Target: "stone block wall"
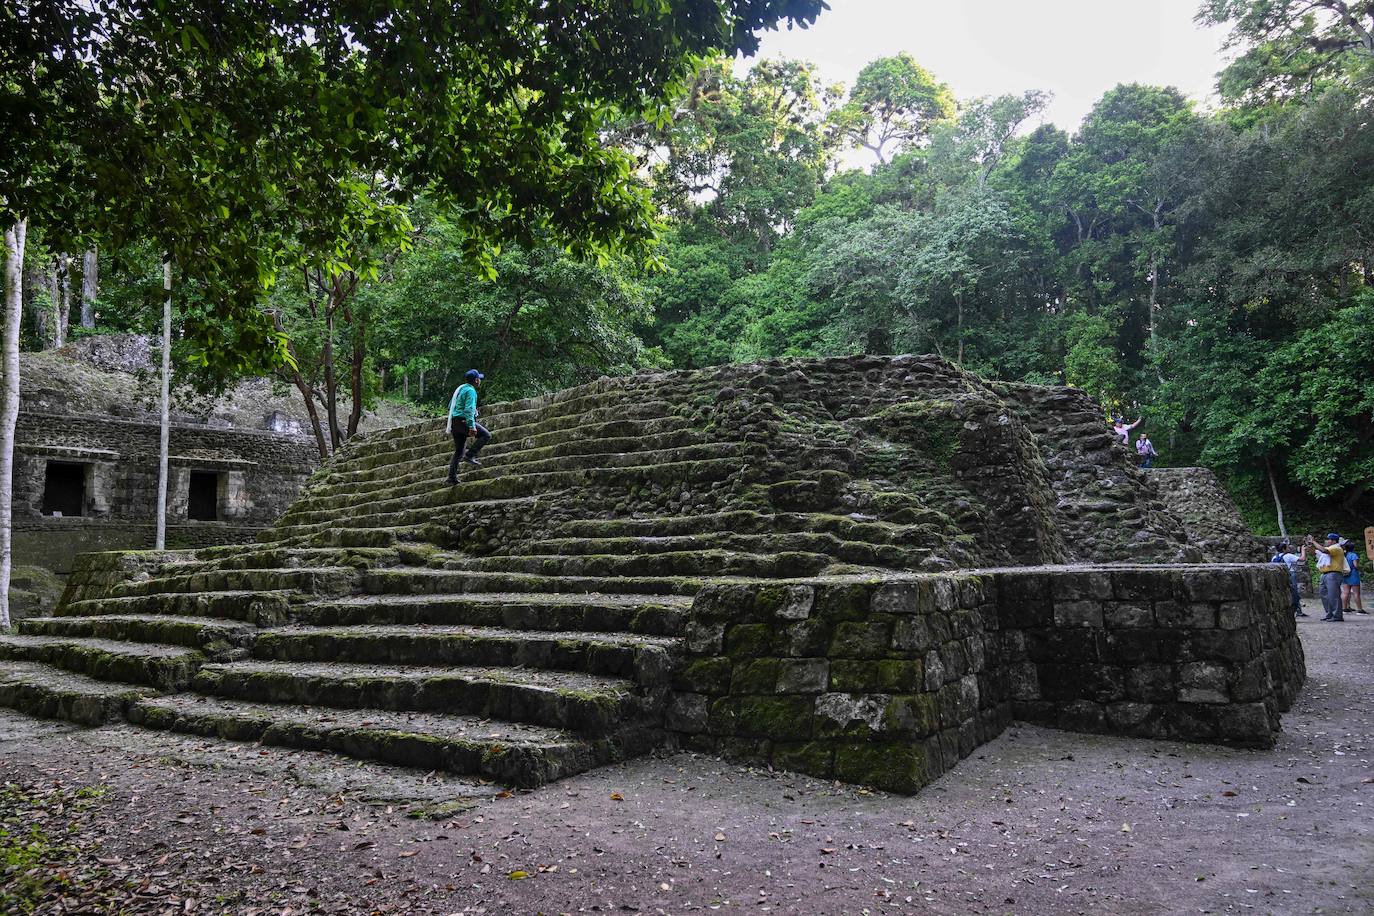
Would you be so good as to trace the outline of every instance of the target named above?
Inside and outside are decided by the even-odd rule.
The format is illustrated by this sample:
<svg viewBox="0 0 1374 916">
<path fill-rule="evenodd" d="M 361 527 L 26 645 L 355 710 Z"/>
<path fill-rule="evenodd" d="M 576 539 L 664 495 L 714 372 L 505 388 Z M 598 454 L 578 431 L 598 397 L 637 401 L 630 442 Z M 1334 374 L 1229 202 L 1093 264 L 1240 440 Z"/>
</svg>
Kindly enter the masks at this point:
<svg viewBox="0 0 1374 916">
<path fill-rule="evenodd" d="M 901 792 L 914 792 L 1001 731 L 1014 717 L 1065 729 L 1269 747 L 1306 673 L 1280 570 L 1262 566 L 1121 568 L 1051 567 L 874 579 L 836 578 L 708 587 L 694 600 L 667 723 L 688 748 Z"/>
<path fill-rule="evenodd" d="M 13 506 L 16 561 L 67 573 L 76 554 L 84 551 L 146 547 L 152 545 L 158 471 L 159 431 L 156 424 L 90 415 L 63 415 L 21 411 L 17 424 Z M 173 424 L 171 429 L 168 486 L 168 545 L 176 548 L 247 542 L 277 518 L 296 497 L 318 461 L 313 445 L 305 439 L 271 433 Z M 82 516 L 56 517 L 42 513 L 47 469 L 50 460 L 85 465 L 84 510 Z M 188 518 L 189 483 L 192 470 L 220 474 L 216 521 L 199 521 Z"/>
<path fill-rule="evenodd" d="M 669 729 L 684 734 L 687 747 L 906 793 L 918 790 L 1003 729 L 1011 719 L 996 627 L 997 615 L 991 576 L 968 574 L 882 580 L 819 580 L 706 588 L 694 601 L 686 636 L 687 657 L 678 673 L 667 721 Z"/>
<path fill-rule="evenodd" d="M 1269 747 L 1279 729 L 1279 713 L 1289 708 L 1306 673 L 1282 571 L 1260 566 L 1036 570 L 1010 570 L 997 574 L 997 599 L 1012 708 L 1015 718 L 1071 730 Z"/>
</svg>

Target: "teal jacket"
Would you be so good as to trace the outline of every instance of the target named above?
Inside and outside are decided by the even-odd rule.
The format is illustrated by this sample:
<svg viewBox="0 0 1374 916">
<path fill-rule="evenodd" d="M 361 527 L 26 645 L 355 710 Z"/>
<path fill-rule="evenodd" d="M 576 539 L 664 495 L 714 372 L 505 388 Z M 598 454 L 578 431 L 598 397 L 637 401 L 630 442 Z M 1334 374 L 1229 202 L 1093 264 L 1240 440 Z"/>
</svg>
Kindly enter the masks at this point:
<svg viewBox="0 0 1374 916">
<path fill-rule="evenodd" d="M 450 402 L 448 427 L 451 432 L 453 418 L 461 417 L 469 428 L 473 427 L 476 423 L 477 391 L 471 384 L 465 383 L 456 389 Z"/>
</svg>

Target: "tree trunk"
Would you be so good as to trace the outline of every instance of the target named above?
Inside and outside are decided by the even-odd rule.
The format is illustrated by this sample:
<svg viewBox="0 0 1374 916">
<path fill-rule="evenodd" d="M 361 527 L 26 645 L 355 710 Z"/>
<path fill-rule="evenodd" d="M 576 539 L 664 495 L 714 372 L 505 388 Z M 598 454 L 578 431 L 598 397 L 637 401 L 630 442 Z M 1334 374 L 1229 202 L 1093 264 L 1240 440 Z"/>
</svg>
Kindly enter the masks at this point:
<svg viewBox="0 0 1374 916">
<path fill-rule="evenodd" d="M 402 380 L 403 394 L 403 399 L 409 400 L 408 372 L 403 372 Z"/>
<path fill-rule="evenodd" d="M 1287 539 L 1288 535 L 1286 528 L 1284 511 L 1281 502 L 1272 465 L 1271 459 L 1266 455 L 1264 463 L 1276 510 L 1277 522 L 1281 537 Z"/>
<path fill-rule="evenodd" d="M 956 364 L 962 366 L 964 351 L 963 326 L 964 324 L 964 312 L 962 300 L 962 295 L 956 295 L 957 319 L 957 355 Z"/>
<path fill-rule="evenodd" d="M 9 590 L 12 566 L 12 515 L 14 434 L 19 408 L 19 333 L 22 314 L 22 271 L 27 225 L 22 219 L 5 230 L 6 261 L 5 304 L 3 335 L 3 377 L 0 381 L 0 628 L 10 627 Z"/>
<path fill-rule="evenodd" d="M 311 430 L 315 438 L 317 447 L 322 461 L 329 459 L 330 453 L 313 397 L 313 390 L 300 371 L 301 361 L 297 355 L 294 345 L 288 336 L 286 344 L 290 360 L 291 371 L 279 370 L 279 374 L 291 382 L 302 396 L 303 402 L 310 421 Z M 278 333 L 284 332 L 280 313 L 273 311 L 272 316 L 274 328 Z"/>
<path fill-rule="evenodd" d="M 363 373 L 366 349 L 366 316 L 360 313 L 354 322 L 352 315 L 346 313 L 346 318 L 352 326 L 353 342 L 350 366 L 350 386 L 351 402 L 347 428 L 347 435 L 350 440 L 357 434 L 363 410 Z"/>
<path fill-rule="evenodd" d="M 172 302 L 172 266 L 169 254 L 163 259 L 163 321 L 161 351 L 160 430 L 159 445 L 159 464 L 156 509 L 154 550 L 164 550 L 166 545 L 166 521 L 168 490 L 170 395 L 170 345 Z"/>
<path fill-rule="evenodd" d="M 425 378 L 426 370 L 422 368 L 423 369 L 418 370 L 418 384 L 419 382 L 418 396 L 419 400 L 423 401 L 425 394 Z"/>
<path fill-rule="evenodd" d="M 335 370 L 333 349 L 334 327 L 334 312 L 331 305 L 326 307 L 326 329 L 322 352 L 322 359 L 325 378 L 325 407 L 330 439 L 331 450 L 337 450 L 341 442 L 337 406 L 337 380 Z"/>
<path fill-rule="evenodd" d="M 1163 384 L 1165 380 L 1158 360 L 1160 356 L 1158 338 L 1156 313 L 1158 308 L 1159 268 L 1158 249 L 1157 244 L 1152 247 L 1150 263 L 1151 281 L 1148 321 L 1148 330 L 1152 357 L 1156 360 L 1156 375 L 1159 383 Z M 1162 228 L 1161 215 L 1162 202 L 1160 202 L 1152 213 L 1153 224 L 1157 238 Z"/>
<path fill-rule="evenodd" d="M 53 311 L 52 304 L 56 297 L 56 279 L 52 272 L 46 269 L 38 270 L 29 271 L 29 293 L 28 306 L 31 313 L 36 336 L 40 347 L 46 347 L 50 341 L 48 328 Z M 41 301 L 40 292 L 47 297 L 46 301 Z"/>
<path fill-rule="evenodd" d="M 65 345 L 70 316 L 71 298 L 71 256 L 65 253 L 58 254 L 56 273 L 57 282 L 54 303 L 54 350 Z"/>
<path fill-rule="evenodd" d="M 93 246 L 84 253 L 82 270 L 80 323 L 82 328 L 92 330 L 95 326 L 95 319 L 94 310 L 99 291 L 98 282 L 98 250 Z"/>
</svg>

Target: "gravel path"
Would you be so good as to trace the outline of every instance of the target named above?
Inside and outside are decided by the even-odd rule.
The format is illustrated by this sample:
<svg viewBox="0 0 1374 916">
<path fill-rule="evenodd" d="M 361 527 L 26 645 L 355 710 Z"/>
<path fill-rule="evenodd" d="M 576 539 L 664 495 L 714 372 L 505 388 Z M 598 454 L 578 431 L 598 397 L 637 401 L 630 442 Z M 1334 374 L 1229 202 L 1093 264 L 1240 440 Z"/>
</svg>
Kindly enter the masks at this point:
<svg viewBox="0 0 1374 916">
<path fill-rule="evenodd" d="M 226 745 L 120 727 L 86 731 L 9 716 L 0 719 L 0 746 L 7 777 L 39 789 L 43 784 L 104 785 L 90 855 L 145 891 L 135 898 L 147 912 L 306 913 L 556 913 L 560 912 L 993 913 L 1369 912 L 1374 909 L 1374 704 L 1374 618 L 1353 616 L 1343 625 L 1300 622 L 1310 677 L 1274 751 L 1242 751 L 1146 740 L 1107 739 L 1016 725 L 915 798 L 903 798 L 681 754 L 634 761 L 515 796 L 468 781 L 249 745 Z"/>
</svg>

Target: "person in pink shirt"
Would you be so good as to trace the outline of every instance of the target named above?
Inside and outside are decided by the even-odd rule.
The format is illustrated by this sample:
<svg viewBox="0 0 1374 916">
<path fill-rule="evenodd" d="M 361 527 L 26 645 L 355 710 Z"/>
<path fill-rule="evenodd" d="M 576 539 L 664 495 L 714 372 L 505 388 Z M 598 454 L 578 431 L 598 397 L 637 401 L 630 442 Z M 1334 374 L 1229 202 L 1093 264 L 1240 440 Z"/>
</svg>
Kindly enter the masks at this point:
<svg viewBox="0 0 1374 916">
<path fill-rule="evenodd" d="M 1130 445 L 1130 432 L 1140 425 L 1143 420 L 1140 419 L 1128 425 L 1125 422 L 1124 417 L 1118 416 L 1113 420 L 1113 428 L 1116 435 L 1120 436 L 1123 444 Z"/>
</svg>

